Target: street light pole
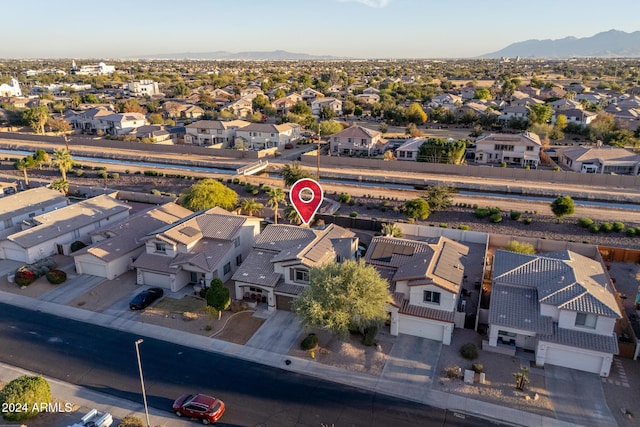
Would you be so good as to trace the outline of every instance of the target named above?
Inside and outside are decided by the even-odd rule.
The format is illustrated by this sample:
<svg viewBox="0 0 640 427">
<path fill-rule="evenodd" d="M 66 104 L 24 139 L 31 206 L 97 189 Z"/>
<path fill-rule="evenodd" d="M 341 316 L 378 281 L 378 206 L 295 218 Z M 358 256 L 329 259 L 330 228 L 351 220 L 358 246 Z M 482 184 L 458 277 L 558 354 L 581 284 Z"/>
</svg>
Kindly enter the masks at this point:
<svg viewBox="0 0 640 427">
<path fill-rule="evenodd" d="M 318 121 L 318 129 L 317 150 L 317 180 L 320 181 L 320 153 L 321 145 L 320 147 L 321 142 L 320 121 Z"/>
<path fill-rule="evenodd" d="M 139 348 L 139 344 L 143 343 L 143 339 L 139 339 L 135 342 L 137 358 L 139 370 L 141 384 L 145 411 L 146 419 L 146 427 L 150 427 L 149 413 L 148 410 L 146 395 L 145 387 L 144 383 L 143 374 L 140 355 Z"/>
</svg>

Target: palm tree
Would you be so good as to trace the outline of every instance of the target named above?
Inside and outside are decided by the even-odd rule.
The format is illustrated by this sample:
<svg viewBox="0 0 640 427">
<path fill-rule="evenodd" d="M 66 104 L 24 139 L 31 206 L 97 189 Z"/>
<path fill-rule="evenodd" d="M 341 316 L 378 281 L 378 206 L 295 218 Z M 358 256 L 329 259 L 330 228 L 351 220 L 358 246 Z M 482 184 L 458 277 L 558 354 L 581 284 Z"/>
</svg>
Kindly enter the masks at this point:
<svg viewBox="0 0 640 427">
<path fill-rule="evenodd" d="M 27 170 L 33 168 L 36 164 L 32 156 L 27 156 L 14 162 L 15 169 L 23 171 L 24 176 L 25 186 L 29 186 L 29 183 L 27 174 Z"/>
<path fill-rule="evenodd" d="M 298 225 L 302 224 L 302 220 L 299 215 L 296 209 L 292 206 L 287 206 L 284 212 L 284 216 L 290 223 L 294 223 Z"/>
<path fill-rule="evenodd" d="M 262 209 L 264 206 L 263 204 L 256 201 L 255 198 L 248 198 L 242 200 L 239 206 L 240 206 L 241 210 L 245 212 L 248 216 L 253 216 L 253 212 L 254 213 Z"/>
<path fill-rule="evenodd" d="M 67 180 L 66 172 L 72 169 L 73 163 L 73 159 L 71 155 L 68 150 L 64 149 L 57 149 L 54 150 L 52 162 L 55 165 L 59 167 L 63 180 Z"/>
<path fill-rule="evenodd" d="M 54 181 L 50 184 L 51 189 L 56 190 L 66 195 L 68 192 L 69 186 L 69 182 L 66 180 L 62 179 L 58 179 Z"/>
<path fill-rule="evenodd" d="M 279 204 L 282 203 L 286 205 L 286 194 L 282 189 L 278 188 L 271 188 L 268 194 L 269 198 L 267 203 L 269 207 L 273 209 L 274 213 L 274 224 L 277 224 L 278 212 Z"/>
</svg>

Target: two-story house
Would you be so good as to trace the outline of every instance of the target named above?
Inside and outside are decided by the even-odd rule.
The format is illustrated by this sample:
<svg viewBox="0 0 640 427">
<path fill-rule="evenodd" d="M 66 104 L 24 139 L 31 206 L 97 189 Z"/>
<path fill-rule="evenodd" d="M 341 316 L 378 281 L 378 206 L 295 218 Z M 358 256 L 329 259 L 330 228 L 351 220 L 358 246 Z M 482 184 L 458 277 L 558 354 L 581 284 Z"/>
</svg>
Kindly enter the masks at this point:
<svg viewBox="0 0 640 427">
<path fill-rule="evenodd" d="M 536 168 L 540 161 L 541 142 L 538 135 L 530 132 L 524 132 L 516 135 L 506 134 L 491 134 L 479 137 L 476 141 L 475 161 L 480 164 L 492 164 L 505 162 L 508 165 Z"/>
<path fill-rule="evenodd" d="M 566 118 L 566 124 L 572 123 L 580 126 L 584 128 L 588 125 L 597 117 L 597 113 L 591 111 L 587 111 L 582 109 L 569 109 L 563 110 L 554 111 L 551 118 L 552 124 L 555 124 L 559 115 L 564 115 Z"/>
<path fill-rule="evenodd" d="M 253 113 L 253 106 L 252 99 L 247 97 L 243 97 L 224 105 L 223 108 L 229 111 L 234 114 L 239 118 L 245 118 L 249 116 Z"/>
<path fill-rule="evenodd" d="M 101 105 L 100 106 L 87 108 L 82 111 L 77 113 L 71 110 L 67 111 L 65 114 L 65 118 L 72 126 L 76 130 L 80 130 L 85 133 L 95 133 L 98 129 L 102 129 L 100 125 L 99 118 L 109 116 L 116 113 L 112 105 Z"/>
<path fill-rule="evenodd" d="M 152 80 L 139 80 L 141 81 L 130 82 L 126 84 L 126 91 L 131 95 L 137 97 L 150 97 L 155 96 L 162 95 L 158 87 L 158 83 Z"/>
<path fill-rule="evenodd" d="M 0 259 L 10 259 L 27 263 L 32 263 L 45 257 L 57 254 L 69 255 L 71 251 L 70 246 L 76 241 L 86 243 L 90 232 L 114 223 L 128 217 L 131 206 L 108 195 L 101 195 L 52 211 L 37 215 L 21 224 L 22 230 L 7 235 L 4 239 L 0 239 Z"/>
<path fill-rule="evenodd" d="M 355 233 L 330 223 L 325 229 L 320 230 L 288 225 L 268 225 L 256 239 L 250 254 L 232 277 L 235 282 L 236 299 L 244 298 L 266 304 L 269 310 L 290 310 L 290 302 L 299 296 L 309 283 L 309 270 L 314 267 L 318 267 L 330 262 L 340 262 L 355 258 L 358 242 Z"/>
<path fill-rule="evenodd" d="M 296 93 L 294 93 L 287 96 L 274 100 L 270 105 L 275 109 L 277 114 L 281 114 L 283 115 L 288 114 L 290 110 L 298 101 L 302 100 L 302 96 Z"/>
<path fill-rule="evenodd" d="M 266 123 L 252 123 L 236 130 L 236 138 L 244 142 L 245 147 L 251 149 L 261 149 L 275 147 L 283 147 L 288 143 L 294 142 L 300 138 L 300 133 L 301 129 L 299 124 L 293 123 L 284 123 L 279 125 Z"/>
<path fill-rule="evenodd" d="M 323 107 L 328 108 L 334 112 L 336 116 L 342 116 L 342 101 L 332 97 L 318 97 L 311 101 L 311 108 L 313 116 L 320 116 Z"/>
<path fill-rule="evenodd" d="M 615 321 L 622 316 L 609 284 L 610 280 L 602 263 L 571 251 L 566 251 L 533 255 L 497 250 L 494 257 L 492 286 L 490 296 L 488 346 L 493 347 L 520 348 L 534 352 L 537 366 L 549 364 L 595 373 L 608 377 L 613 358 L 618 352 L 617 336 L 614 332 Z"/>
<path fill-rule="evenodd" d="M 140 113 L 133 112 L 129 113 L 117 113 L 98 117 L 98 122 L 97 129 L 114 136 L 126 135 L 140 127 L 148 124 L 145 115 Z"/>
<path fill-rule="evenodd" d="M 388 305 L 390 331 L 391 335 L 406 334 L 435 340 L 450 345 L 454 327 L 464 327 L 465 314 L 460 304 L 460 293 L 464 276 L 465 258 L 469 251 L 467 246 L 444 237 L 435 238 L 428 241 L 418 241 L 382 236 L 373 238 L 365 256 L 366 263 L 373 266 L 389 281 L 393 302 Z"/>
<path fill-rule="evenodd" d="M 236 137 L 236 131 L 241 128 L 247 126 L 251 123 L 241 120 L 223 121 L 201 120 L 185 126 L 186 133 L 184 137 L 185 144 L 189 144 L 201 146 L 207 146 L 219 144 L 224 148 L 228 147 L 233 144 Z"/>
<path fill-rule="evenodd" d="M 155 286 L 169 289 L 174 292 L 189 284 L 208 285 L 212 279 L 219 278 L 224 282 L 230 278 L 249 253 L 260 227 L 260 218 L 235 215 L 220 208 L 214 208 L 195 213 L 172 224 L 147 235 L 143 240 L 145 244 L 145 251 L 132 263 L 137 272 L 137 284 Z"/>
<path fill-rule="evenodd" d="M 324 94 L 314 89 L 310 88 L 306 88 L 301 91 L 301 93 L 302 99 L 306 102 L 310 103 L 312 101 L 317 98 L 320 98 L 325 96 Z"/>
<path fill-rule="evenodd" d="M 161 206 L 153 207 L 130 216 L 120 222 L 89 233 L 91 240 L 90 245 L 73 253 L 76 271 L 80 274 L 90 274 L 111 280 L 132 269 L 134 260 L 145 250 L 145 243 L 144 239 L 147 234 L 194 214 L 193 212 L 174 203 L 168 203 Z"/>
<path fill-rule="evenodd" d="M 384 144 L 381 132 L 370 129 L 360 126 L 354 125 L 330 136 L 330 148 L 331 152 L 340 155 L 350 155 L 371 156 L 380 152 Z"/>
</svg>

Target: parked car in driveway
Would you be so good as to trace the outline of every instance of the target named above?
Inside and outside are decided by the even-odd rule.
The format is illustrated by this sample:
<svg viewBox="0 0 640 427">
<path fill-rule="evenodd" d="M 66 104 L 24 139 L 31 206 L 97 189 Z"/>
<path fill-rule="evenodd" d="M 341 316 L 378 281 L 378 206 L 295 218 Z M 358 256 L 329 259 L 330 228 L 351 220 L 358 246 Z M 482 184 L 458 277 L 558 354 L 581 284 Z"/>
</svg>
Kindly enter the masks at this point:
<svg viewBox="0 0 640 427">
<path fill-rule="evenodd" d="M 129 305 L 131 310 L 140 310 L 145 308 L 155 301 L 161 298 L 164 292 L 162 288 L 149 288 L 149 289 L 142 291 L 131 300 Z"/>
<path fill-rule="evenodd" d="M 205 425 L 216 422 L 223 414 L 225 410 L 225 405 L 220 399 L 202 394 L 184 394 L 175 400 L 172 407 L 173 412 L 179 417 L 186 417 L 199 420 Z"/>
</svg>

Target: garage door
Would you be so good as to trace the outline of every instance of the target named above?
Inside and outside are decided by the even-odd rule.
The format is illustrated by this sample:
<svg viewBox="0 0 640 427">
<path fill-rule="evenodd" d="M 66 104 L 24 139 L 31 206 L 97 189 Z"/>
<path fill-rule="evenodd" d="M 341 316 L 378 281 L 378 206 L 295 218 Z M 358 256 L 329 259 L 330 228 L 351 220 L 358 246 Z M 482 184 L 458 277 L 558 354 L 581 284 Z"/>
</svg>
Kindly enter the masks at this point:
<svg viewBox="0 0 640 427">
<path fill-rule="evenodd" d="M 276 295 L 276 309 L 279 310 L 287 311 L 291 311 L 291 302 L 293 301 L 293 297 L 289 297 L 280 295 Z"/>
<path fill-rule="evenodd" d="M 4 251 L 6 259 L 8 259 L 22 262 L 26 262 L 26 254 L 24 250 L 17 250 L 9 248 L 5 248 Z"/>
<path fill-rule="evenodd" d="M 547 350 L 545 361 L 545 364 L 550 364 L 584 371 L 599 374 L 601 370 L 603 359 L 601 356 L 586 354 L 567 349 L 549 346 Z"/>
<path fill-rule="evenodd" d="M 444 326 L 434 323 L 429 322 L 423 319 L 419 319 L 412 316 L 406 316 L 400 315 L 398 320 L 399 324 L 399 333 L 426 338 L 442 342 L 444 331 Z"/>
<path fill-rule="evenodd" d="M 170 276 L 162 274 L 147 271 L 143 271 L 143 277 L 144 285 L 159 287 L 170 289 Z"/>
<path fill-rule="evenodd" d="M 104 264 L 100 264 L 80 261 L 78 263 L 78 271 L 82 274 L 87 274 L 107 278 L 106 266 Z"/>
</svg>

